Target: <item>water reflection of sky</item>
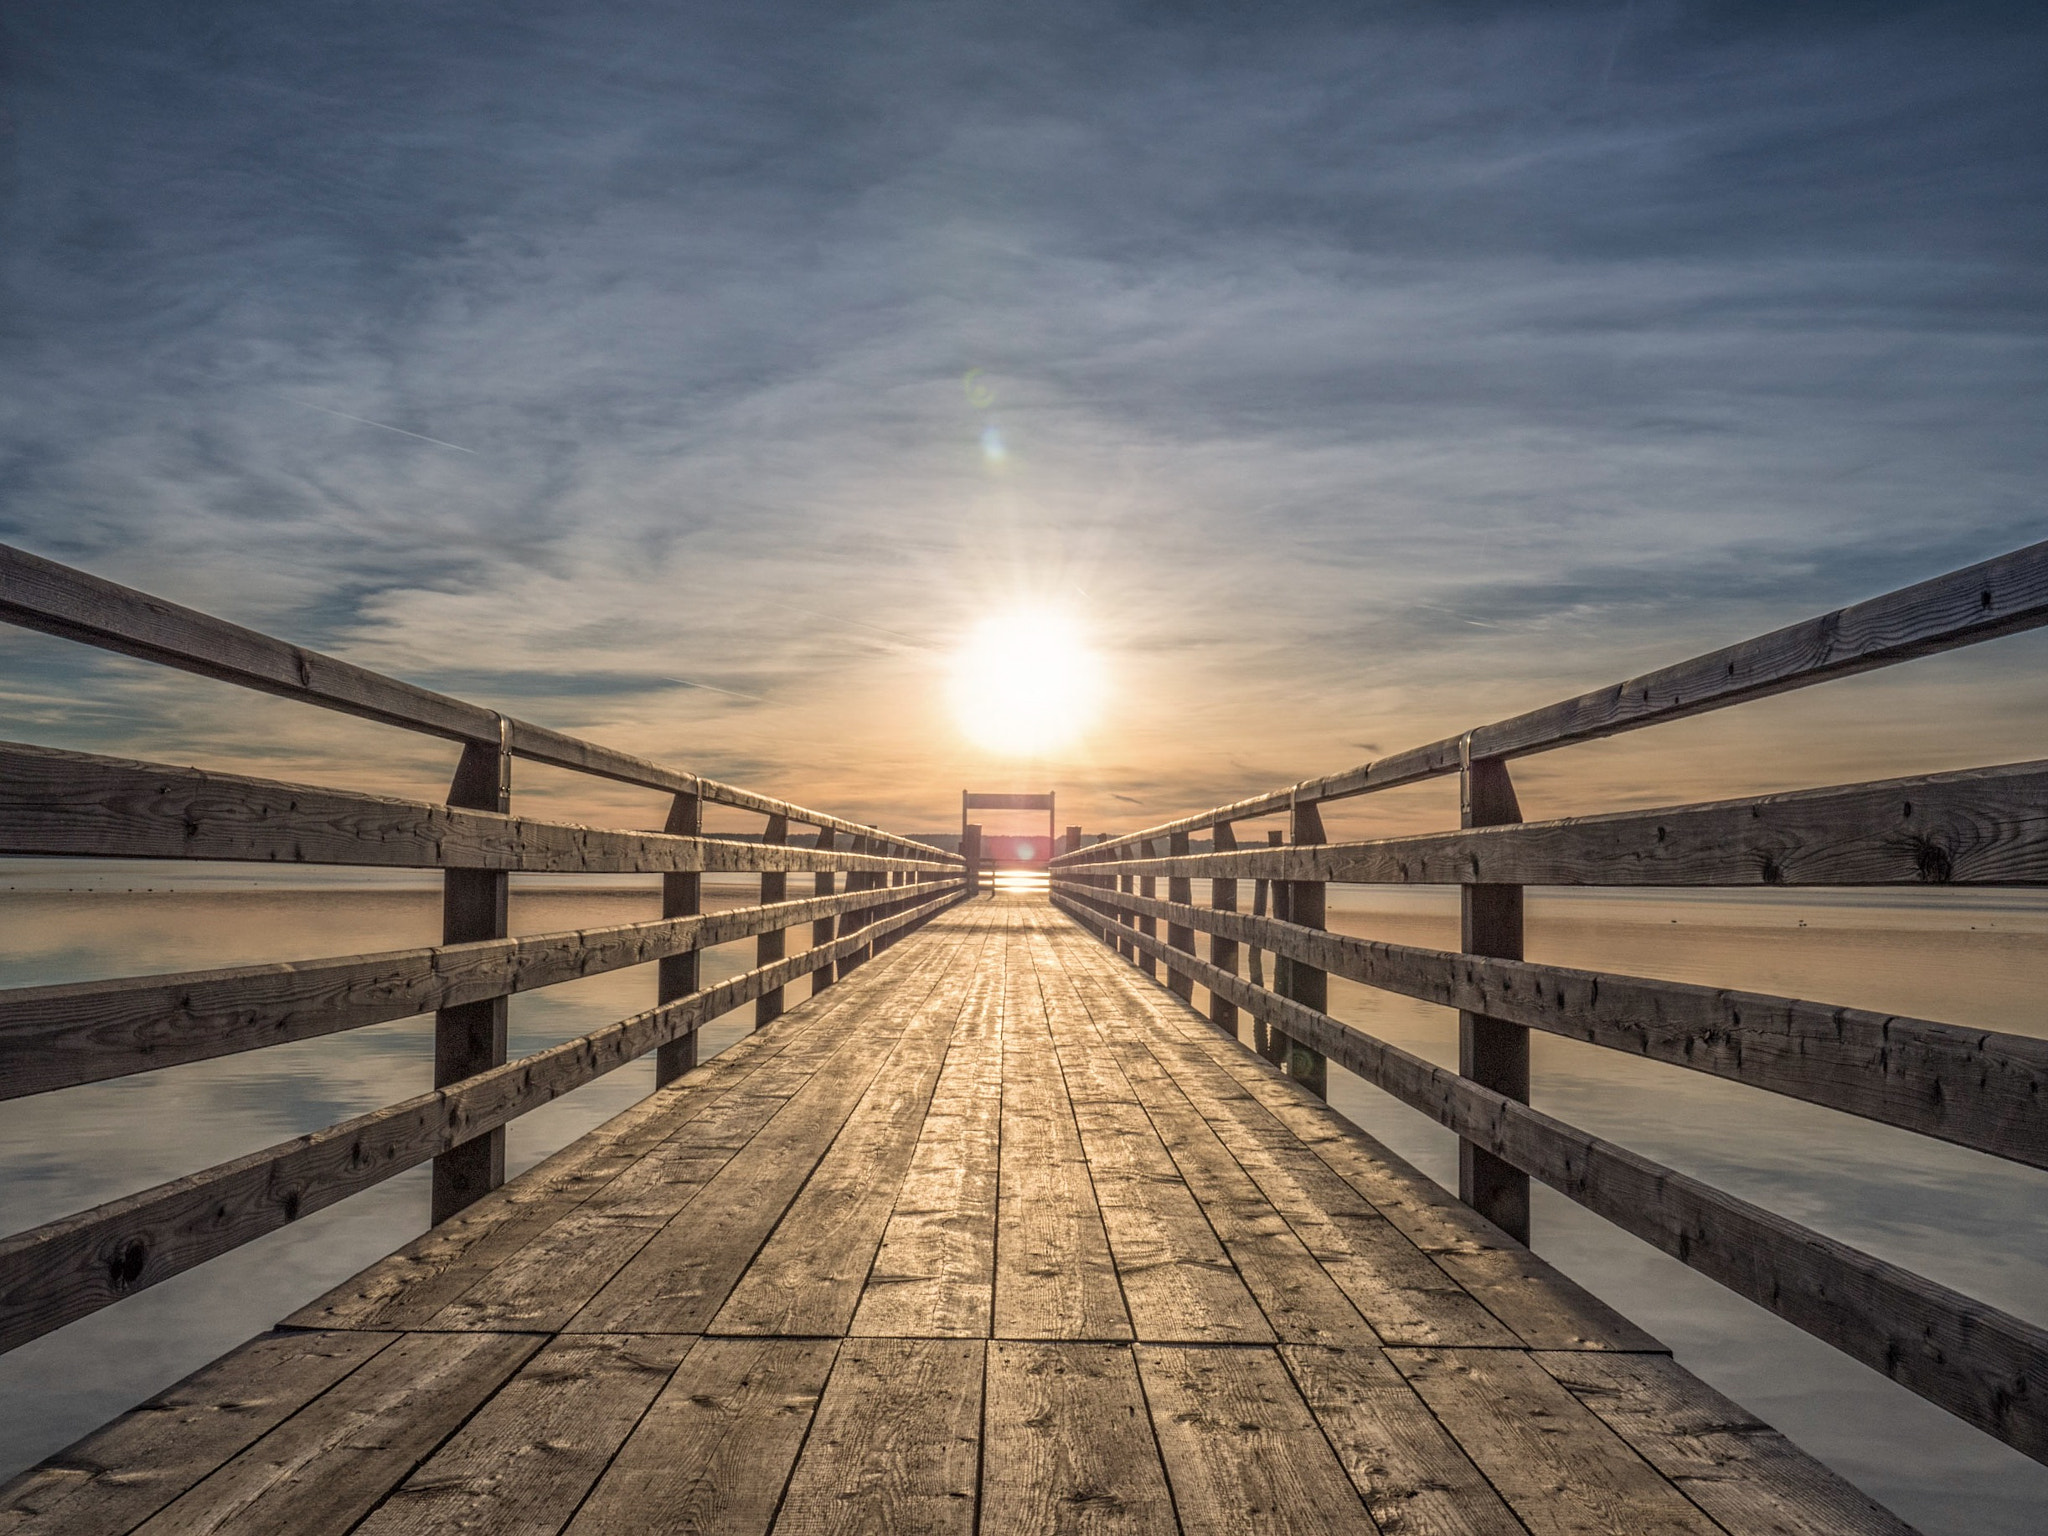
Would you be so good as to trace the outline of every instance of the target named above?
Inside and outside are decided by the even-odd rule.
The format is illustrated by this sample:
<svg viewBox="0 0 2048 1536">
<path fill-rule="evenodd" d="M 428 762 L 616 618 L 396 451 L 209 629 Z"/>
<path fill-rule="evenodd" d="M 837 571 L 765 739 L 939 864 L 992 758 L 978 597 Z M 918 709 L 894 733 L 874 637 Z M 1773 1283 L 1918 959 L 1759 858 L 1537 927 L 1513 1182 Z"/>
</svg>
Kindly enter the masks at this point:
<svg viewBox="0 0 2048 1536">
<path fill-rule="evenodd" d="M 1697 1074 L 1538 1034 L 1534 1049 L 1535 1100 L 1550 1112 L 2023 1316 L 2048 1322 L 2048 1175 Z M 1908 893 L 1633 894 L 1532 892 L 1530 958 L 1800 996 L 2033 1034 L 2048 1034 L 2036 1000 L 2048 901 L 2033 894 L 1947 893 L 1936 903 Z M 2048 1492 L 2048 1473 L 1547 1191 L 1536 1191 L 1537 1248 L 1670 1343 L 1684 1361 L 1931 1532 L 2033 1532 Z M 0 1216 L 12 1231 L 334 1122 L 426 1088 L 431 1074 L 430 1023 L 416 1019 L 10 1103 L 0 1117 Z M 0 1462 L 27 1463 L 191 1369 L 418 1233 L 425 1219 L 425 1171 L 418 1169 L 0 1359 Z M 175 897 L 143 890 L 162 867 L 99 868 L 97 893 L 79 893 L 76 872 L 0 868 L 1 986 L 406 947 L 436 938 L 440 897 L 432 885 L 333 876 L 314 889 L 276 890 L 250 871 L 228 871 Z M 513 998 L 511 1050 L 524 1054 L 636 1011 L 652 1001 L 653 973 L 645 967 Z M 644 1095 L 653 1076 L 644 1059 L 512 1124 L 507 1161 L 519 1170 Z M 1456 894 L 1331 889 L 1332 926 L 1401 942 L 1455 947 Z M 1335 1103 L 1435 1178 L 1455 1184 L 1455 1144 L 1446 1132 L 1340 1071 L 1331 1073 Z M 632 921 L 657 911 L 653 888 L 599 890 L 521 883 L 511 907 L 517 933 Z M 1334 1011 L 1437 1062 L 1455 1064 L 1455 1024 L 1448 1012 L 1335 980 Z M 705 979 L 720 980 L 751 964 L 752 940 L 706 952 Z M 751 1019 L 746 1012 L 707 1031 L 706 1054 L 740 1037 Z M 738 884 L 710 894 L 713 905 L 753 900 Z"/>
</svg>

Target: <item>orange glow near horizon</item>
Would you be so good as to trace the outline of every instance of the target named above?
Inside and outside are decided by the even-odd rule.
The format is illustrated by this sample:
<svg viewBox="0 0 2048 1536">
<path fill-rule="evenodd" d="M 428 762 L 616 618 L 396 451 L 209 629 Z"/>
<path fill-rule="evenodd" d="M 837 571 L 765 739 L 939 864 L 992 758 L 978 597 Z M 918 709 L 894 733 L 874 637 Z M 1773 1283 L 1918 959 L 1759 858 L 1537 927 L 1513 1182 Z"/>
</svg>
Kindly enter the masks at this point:
<svg viewBox="0 0 2048 1536">
<path fill-rule="evenodd" d="M 1093 721 L 1104 691 L 1103 668 L 1077 625 L 1068 615 L 1052 609 L 1024 608 L 990 616 L 975 627 L 953 659 L 949 681 L 949 697 L 957 724 L 970 741 L 987 752 L 1009 758 L 1041 758 L 1074 742 Z"/>
</svg>

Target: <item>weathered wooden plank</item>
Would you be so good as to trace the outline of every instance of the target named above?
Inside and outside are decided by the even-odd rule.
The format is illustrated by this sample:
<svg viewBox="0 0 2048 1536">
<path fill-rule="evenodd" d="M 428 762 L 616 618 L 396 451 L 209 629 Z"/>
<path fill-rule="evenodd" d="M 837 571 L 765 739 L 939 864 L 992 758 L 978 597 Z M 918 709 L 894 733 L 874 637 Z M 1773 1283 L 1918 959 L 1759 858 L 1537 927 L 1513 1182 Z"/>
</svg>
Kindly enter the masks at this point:
<svg viewBox="0 0 2048 1536">
<path fill-rule="evenodd" d="M 2048 1331 L 1898 1267 L 1554 1119 L 1328 1017 L 1249 989 L 1217 972 L 1218 984 L 1241 989 L 1241 1004 L 1283 1019 L 1289 1036 L 1310 1042 L 1343 1065 L 1597 1213 L 2028 1455 L 2048 1460 Z"/>
<path fill-rule="evenodd" d="M 839 1335 L 847 1332 L 874 1263 L 900 1186 L 912 1160 L 953 1027 L 975 978 L 973 970 L 955 968 L 920 1008 L 777 1227 L 739 1279 L 710 1328 L 721 1334 Z M 971 962 L 981 946 L 957 940 Z"/>
<path fill-rule="evenodd" d="M 853 1338 L 843 1342 L 775 1526 L 779 1536 L 817 1536 L 846 1532 L 888 1532 L 895 1536 L 964 1536 L 975 1528 L 985 1344 L 975 1340 Z"/>
<path fill-rule="evenodd" d="M 646 1155 L 780 1053 L 805 1039 L 808 1032 L 800 1026 L 770 1036 L 745 1038 L 668 1089 L 640 1101 L 450 1221 L 436 1227 L 285 1319 L 285 1326 L 319 1328 L 412 1328 L 419 1327 L 568 1213 L 634 1167 Z"/>
<path fill-rule="evenodd" d="M 1145 878 L 1168 875 L 1316 880 L 1374 884 L 1470 884 L 1662 886 L 2024 886 L 2048 883 L 2048 767 L 2034 762 L 1649 810 L 1359 842 L 1125 861 L 1116 868 Z"/>
<path fill-rule="evenodd" d="M 1633 1449 L 1729 1532 L 1798 1536 L 1913 1536 L 1910 1526 L 1794 1446 L 1785 1437 L 1665 1357 L 1577 1352 L 1532 1357 Z"/>
<path fill-rule="evenodd" d="M 2048 1091 L 2048 1041 L 1799 999 L 1517 961 L 1484 959 L 1330 933 L 1250 916 L 1188 908 L 1188 923 L 1291 954 L 1363 984 L 1723 1077 L 2037 1166 L 2048 1166 L 2048 1123 L 2038 1110 Z M 1141 898 L 1118 898 L 1133 909 Z"/>
<path fill-rule="evenodd" d="M 259 1336 L 0 1487 L 0 1531 L 10 1536 L 96 1536 L 129 1530 L 179 1496 L 396 1340 L 396 1333 L 273 1333 Z"/>
<path fill-rule="evenodd" d="M 1002 1016 L 1008 969 L 986 963 L 986 949 L 974 990 L 955 1027 L 954 1039 L 849 1332 L 884 1336 L 987 1337 L 992 1327 L 1002 1079 Z"/>
<path fill-rule="evenodd" d="M 362 1536 L 439 1536 L 445 1532 L 488 1531 L 495 1536 L 556 1536 L 675 1371 L 692 1340 L 674 1337 L 589 1336 L 552 1340 L 355 1530 Z"/>
<path fill-rule="evenodd" d="M 1523 1352 L 1508 1350 L 1395 1350 L 1387 1354 L 1534 1536 L 1577 1536 L 1588 1531 L 1630 1536 L 1723 1536 L 1721 1529 Z"/>
<path fill-rule="evenodd" d="M 817 957 L 807 953 L 455 1084 L 0 1241 L 0 1349 L 13 1347 L 361 1190 L 580 1086 L 756 995 L 760 988 L 804 973 Z M 889 926 L 915 922 L 947 903 L 945 898 L 886 921 Z"/>
<path fill-rule="evenodd" d="M 1190 1536 L 1239 1536 L 1246 1532 L 1315 1536 L 1375 1532 L 1374 1522 L 1273 1349 L 1258 1347 L 1196 1348 L 1142 1344 L 1135 1348 L 1153 1425 L 1169 1477 L 1182 1530 Z"/>
<path fill-rule="evenodd" d="M 1331 1276 L 1320 1266 L 1159 1062 L 1138 1042 L 1128 1022 L 1117 1018 L 1116 1000 L 1070 973 L 1103 1039 L 1102 1051 L 1117 1062 L 1179 1173 L 1277 1339 L 1332 1344 L 1376 1344 L 1379 1339 Z"/>
<path fill-rule="evenodd" d="M 544 1342 L 528 1335 L 422 1334 L 403 1337 L 239 1454 L 138 1528 L 145 1536 L 197 1536 L 230 1528 L 241 1536 L 323 1536 L 347 1532 L 517 1370 Z"/>
<path fill-rule="evenodd" d="M 699 1339 L 569 1524 L 567 1536 L 640 1536 L 656 1530 L 682 1536 L 762 1536 L 769 1528 L 836 1356 L 836 1340 Z"/>
<path fill-rule="evenodd" d="M 636 831 L 591 828 L 408 800 L 0 742 L 0 854 L 43 855 L 595 873 L 695 871 L 832 870 L 953 872 L 949 862 Z"/>
<path fill-rule="evenodd" d="M 1377 1347 L 1335 1348 L 1289 1344 L 1279 1349 L 1298 1387 L 1381 1531 L 1419 1536 L 1522 1536 L 1524 1528 L 1403 1376 Z"/>
<path fill-rule="evenodd" d="M 516 1251 L 504 1254 L 476 1284 L 421 1325 L 428 1328 L 491 1331 L 557 1331 L 665 1226 L 694 1201 L 815 1073 L 820 1061 L 794 1063 L 785 1055 L 747 1084 L 757 1092 L 731 1092 L 688 1123 L 687 1131 L 645 1151 L 634 1163 Z M 773 1068 L 793 1068 L 783 1094 L 759 1090 Z"/>
<path fill-rule="evenodd" d="M 1196 1029 L 1182 1035 L 1235 1078 L 1254 1099 L 1417 1247 L 1525 1343 L 1536 1348 L 1659 1351 L 1663 1345 L 1503 1233 L 1331 1109 L 1303 1093 L 1252 1054 Z"/>
<path fill-rule="evenodd" d="M 1051 985 L 1062 978 L 1054 963 L 1048 966 L 1045 1002 L 1056 1050 L 1070 1086 L 1090 1072 L 1109 1083 L 1103 1097 L 1074 1097 L 1073 1111 L 1131 1320 L 1139 1339 L 1167 1342 L 1272 1342 L 1273 1332 L 1123 1074 L 1102 1044 L 1071 988 Z"/>
<path fill-rule="evenodd" d="M 1006 989 L 1003 1022 L 1003 1082 L 994 1329 L 999 1338 L 1125 1340 L 1133 1334 L 1070 1102 L 1055 1056 L 1042 993 L 1017 976 Z"/>
<path fill-rule="evenodd" d="M 848 1054 L 846 1070 L 816 1075 L 748 1145 L 748 1155 L 726 1165 L 705 1187 L 689 1216 L 667 1223 L 584 1305 L 567 1325 L 572 1332 L 703 1332 L 824 1156 L 887 1059 L 894 1039 L 886 1018 L 872 1015 L 861 1023 L 859 1038 L 868 1048 Z M 919 1005 L 942 981 L 959 956 L 942 954 L 944 963 L 921 975 L 895 961 L 833 989 L 844 1003 L 913 975 L 916 988 L 904 1002 Z"/>
<path fill-rule="evenodd" d="M 2048 542 L 2033 545 L 1578 696 L 1366 764 L 1108 840 L 1083 851 L 1076 862 L 1109 857 L 1142 840 L 1284 813 L 1299 801 L 1327 801 L 1458 771 L 1461 744 L 1475 757 L 1510 758 L 1652 725 L 2048 624 Z"/>
<path fill-rule="evenodd" d="M 1151 1015 L 1159 1029 L 1147 1032 L 1147 1046 L 1226 1143 L 1237 1163 L 1385 1343 L 1505 1346 L 1521 1341 L 1266 1108 L 1195 1043 L 1165 1035 L 1174 1026 L 1161 1009 Z"/>
<path fill-rule="evenodd" d="M 1179 1530 L 1131 1351 L 1114 1344 L 999 1341 L 989 1345 L 979 1531 L 982 1536 L 1082 1536 L 1087 1533 L 1178 1536 Z"/>
</svg>

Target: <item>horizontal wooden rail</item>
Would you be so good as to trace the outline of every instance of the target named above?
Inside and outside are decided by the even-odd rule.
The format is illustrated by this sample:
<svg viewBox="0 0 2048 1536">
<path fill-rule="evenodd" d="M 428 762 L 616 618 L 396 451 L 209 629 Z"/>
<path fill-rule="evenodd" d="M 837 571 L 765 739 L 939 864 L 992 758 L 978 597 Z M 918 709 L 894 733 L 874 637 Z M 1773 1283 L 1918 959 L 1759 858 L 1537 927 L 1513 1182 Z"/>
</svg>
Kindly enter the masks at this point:
<svg viewBox="0 0 2048 1536">
<path fill-rule="evenodd" d="M 0 1101 L 372 1025 L 660 960 L 767 932 L 898 902 L 908 893 L 922 897 L 960 889 L 958 876 L 914 887 L 880 888 L 688 916 L 497 940 L 421 947 L 363 955 L 0 991 Z"/>
<path fill-rule="evenodd" d="M 1666 808 L 1356 842 L 1259 848 L 1175 857 L 1130 858 L 1062 868 L 1064 873 L 1327 881 L 1366 884 L 1491 884 L 1569 886 L 1749 886 L 2048 885 L 2048 762 L 2027 763 Z"/>
<path fill-rule="evenodd" d="M 1561 1122 L 1332 1018 L 1169 947 L 1130 924 L 1116 923 L 1113 934 L 1135 949 L 1176 965 L 1230 1001 L 1610 1221 L 2037 1460 L 2048 1462 L 2048 1331 Z M 1061 891 L 1052 900 L 1085 927 L 1099 928 L 1106 913 Z"/>
<path fill-rule="evenodd" d="M 2048 1040 L 1762 994 L 1384 943 L 1244 914 L 1083 887 L 1056 878 L 1054 888 L 1097 907 L 1159 918 L 1282 955 L 1368 986 L 1702 1072 L 1894 1126 L 2036 1167 L 2048 1168 Z"/>
<path fill-rule="evenodd" d="M 503 742 L 518 757 L 657 790 L 691 794 L 712 802 L 876 840 L 907 854 L 952 858 L 937 848 L 665 766 L 443 695 L 146 594 L 6 545 L 0 545 L 0 620 L 224 681 L 444 739 L 497 747 Z"/>
<path fill-rule="evenodd" d="M 1286 814 L 1297 802 L 1320 802 L 1350 797 L 1459 771 L 1463 749 L 1471 759 L 1514 758 L 1689 716 L 2048 624 L 2048 542 L 2043 542 L 1569 699 L 1369 763 L 1131 833 L 1054 860 L 1055 865 L 1086 862 L 1136 843 L 1228 823 Z"/>
<path fill-rule="evenodd" d="M 955 873 L 959 863 L 948 854 L 916 859 L 653 832 L 598 829 L 449 806 L 0 742 L 0 854 L 231 861 L 538 872 L 606 873 L 767 870 Z"/>
<path fill-rule="evenodd" d="M 320 1131 L 0 1240 L 0 1351 L 14 1348 L 448 1151 L 615 1069 L 768 991 L 932 916 L 959 898 L 949 891 L 864 927 L 854 937 L 834 940 L 543 1051 Z"/>
</svg>

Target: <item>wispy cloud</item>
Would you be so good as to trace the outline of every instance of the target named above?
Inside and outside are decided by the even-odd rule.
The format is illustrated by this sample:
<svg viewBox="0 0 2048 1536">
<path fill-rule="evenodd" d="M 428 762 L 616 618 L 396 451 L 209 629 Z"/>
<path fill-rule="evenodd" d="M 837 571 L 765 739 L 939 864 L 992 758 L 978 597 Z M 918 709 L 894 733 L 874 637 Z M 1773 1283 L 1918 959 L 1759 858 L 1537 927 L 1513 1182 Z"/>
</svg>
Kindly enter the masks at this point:
<svg viewBox="0 0 2048 1536">
<path fill-rule="evenodd" d="M 1683 11 L 1662 6 L 1279 8 L 1251 24 L 1225 11 L 791 6 L 695 11 L 629 4 L 600 11 L 224 12 L 204 30 L 171 7 L 47 8 L 12 26 L 14 162 L 0 215 L 10 356 L 0 477 L 3 535 L 189 602 L 628 746 L 900 824 L 941 824 L 961 782 L 1047 778 L 1090 824 L 1238 793 L 1343 765 L 1361 734 L 1396 748 L 2030 539 L 2047 448 L 2030 408 L 2048 385 L 2039 24 L 1978 13 Z M 973 755 L 942 712 L 944 656 L 979 612 L 1021 600 L 1075 607 L 1110 656 L 1116 692 L 1100 729 L 1060 763 L 1001 765 Z M 1715 787 L 1793 766 L 1781 750 L 1618 765 L 1607 781 Z M 312 761 L 340 739 L 265 716 L 266 741 Z M 185 705 L 128 730 L 159 745 L 197 727 Z M 79 743 L 123 739 L 104 713 L 73 725 Z M 41 695 L 52 651 L 13 646 Z M 146 711 L 129 673 L 92 674 Z"/>
</svg>

